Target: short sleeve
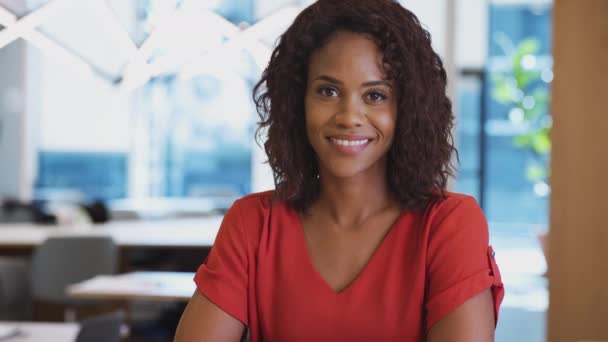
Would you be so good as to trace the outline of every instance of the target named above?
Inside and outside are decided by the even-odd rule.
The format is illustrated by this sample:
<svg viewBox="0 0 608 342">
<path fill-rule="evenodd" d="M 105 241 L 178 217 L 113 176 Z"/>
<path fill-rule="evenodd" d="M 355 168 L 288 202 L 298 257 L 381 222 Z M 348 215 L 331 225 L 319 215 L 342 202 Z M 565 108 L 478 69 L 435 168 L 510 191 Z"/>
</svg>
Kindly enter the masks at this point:
<svg viewBox="0 0 608 342">
<path fill-rule="evenodd" d="M 489 243 L 488 224 L 481 209 L 473 198 L 468 196 L 459 201 L 453 201 L 440 210 L 446 213 L 437 216 L 430 229 L 427 256 L 427 289 L 425 306 L 426 314 L 426 331 L 428 332 L 435 323 L 471 298 L 487 289 L 491 289 L 494 305 L 495 320 L 497 320 L 499 307 L 504 295 L 504 291 L 499 271 L 494 260 L 494 253 Z"/>
<path fill-rule="evenodd" d="M 228 211 L 224 217 L 213 246 L 207 258 L 198 269 L 194 278 L 198 291 L 214 304 L 230 315 L 247 325 L 247 305 L 248 259 L 247 240 L 242 227 L 240 213 L 237 200 Z"/>
</svg>

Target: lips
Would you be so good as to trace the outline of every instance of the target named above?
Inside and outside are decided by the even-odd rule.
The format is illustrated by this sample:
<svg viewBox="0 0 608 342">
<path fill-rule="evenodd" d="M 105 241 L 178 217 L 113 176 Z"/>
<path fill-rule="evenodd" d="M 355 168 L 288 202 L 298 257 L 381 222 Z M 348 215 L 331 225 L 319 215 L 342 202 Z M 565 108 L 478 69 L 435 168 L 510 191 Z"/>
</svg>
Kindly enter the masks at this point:
<svg viewBox="0 0 608 342">
<path fill-rule="evenodd" d="M 364 136 L 352 136 L 339 135 L 327 137 L 332 146 L 338 151 L 343 154 L 350 155 L 356 155 L 360 153 L 368 146 L 372 139 Z"/>
</svg>

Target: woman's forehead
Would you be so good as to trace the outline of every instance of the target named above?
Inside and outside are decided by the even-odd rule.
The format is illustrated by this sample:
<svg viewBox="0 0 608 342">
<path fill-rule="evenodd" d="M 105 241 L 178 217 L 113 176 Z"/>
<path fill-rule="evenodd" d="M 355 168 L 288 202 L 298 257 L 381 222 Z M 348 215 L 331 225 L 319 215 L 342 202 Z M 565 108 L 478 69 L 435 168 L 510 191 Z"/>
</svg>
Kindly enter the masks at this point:
<svg viewBox="0 0 608 342">
<path fill-rule="evenodd" d="M 365 78 L 384 79 L 385 75 L 382 65 L 383 61 L 381 52 L 374 41 L 364 34 L 341 31 L 333 34 L 323 46 L 313 52 L 309 61 L 309 72 L 310 76 L 322 73 L 332 73 L 336 76 L 341 75 L 345 77 L 352 77 L 356 76 Z"/>
</svg>

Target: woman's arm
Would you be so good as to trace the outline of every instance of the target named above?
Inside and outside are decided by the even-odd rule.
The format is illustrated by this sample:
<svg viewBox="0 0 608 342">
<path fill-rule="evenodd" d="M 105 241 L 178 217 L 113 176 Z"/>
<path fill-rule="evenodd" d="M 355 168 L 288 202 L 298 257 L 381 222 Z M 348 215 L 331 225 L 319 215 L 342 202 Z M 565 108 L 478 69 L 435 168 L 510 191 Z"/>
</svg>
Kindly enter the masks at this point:
<svg viewBox="0 0 608 342">
<path fill-rule="evenodd" d="M 228 314 L 207 299 L 197 290 L 192 297 L 186 307 L 178 325 L 175 337 L 174 342 L 222 341 L 231 342 L 237 342 L 241 340 L 245 327 L 243 323 Z"/>
<path fill-rule="evenodd" d="M 470 299 L 440 320 L 435 324 L 431 328 L 428 335 L 427 342 L 489 342 L 494 341 L 495 320 L 494 317 L 494 306 L 491 292 L 489 289 L 481 293 Z"/>
</svg>

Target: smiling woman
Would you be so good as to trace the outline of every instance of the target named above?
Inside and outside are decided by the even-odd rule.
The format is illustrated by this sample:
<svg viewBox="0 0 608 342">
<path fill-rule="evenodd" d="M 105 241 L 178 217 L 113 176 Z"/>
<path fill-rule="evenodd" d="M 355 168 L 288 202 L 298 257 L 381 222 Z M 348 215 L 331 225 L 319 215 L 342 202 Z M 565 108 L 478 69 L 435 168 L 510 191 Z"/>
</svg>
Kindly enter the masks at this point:
<svg viewBox="0 0 608 342">
<path fill-rule="evenodd" d="M 492 341 L 503 291 L 500 275 L 488 243 L 488 229 L 484 215 L 472 197 L 446 191 L 447 178 L 451 173 L 450 157 L 455 151 L 450 133 L 453 119 L 450 102 L 445 95 L 446 75 L 440 59 L 431 47 L 429 34 L 421 27 L 417 17 L 393 0 L 320 0 L 304 10 L 281 38 L 254 93 L 261 120 L 260 128 L 267 128 L 268 136 L 264 144 L 275 179 L 276 191 L 253 194 L 236 201 L 224 219 L 211 253 L 195 275 L 197 290 L 183 314 L 175 341 L 214 340 L 239 340 L 247 328 L 252 341 L 269 340 L 309 341 L 315 340 Z"/>
<path fill-rule="evenodd" d="M 342 3 L 335 1 L 322 1 L 304 10 L 283 36 L 274 52 L 270 62 L 254 92 L 262 127 L 268 129 L 268 137 L 264 146 L 275 175 L 277 195 L 287 200 L 298 209 L 305 209 L 317 195 L 320 188 L 315 181 L 319 172 L 315 153 L 306 138 L 305 101 L 309 99 L 312 63 L 319 51 L 337 31 L 345 31 L 365 36 L 378 54 L 372 62 L 380 78 L 365 80 L 365 83 L 381 81 L 391 86 L 391 96 L 399 116 L 395 123 L 395 142 L 386 154 L 388 165 L 386 177 L 391 191 L 404 207 L 421 208 L 430 200 L 440 197 L 452 172 L 450 160 L 455 150 L 451 133 L 453 118 L 450 102 L 445 93 L 446 74 L 439 56 L 432 49 L 428 32 L 421 27 L 417 17 L 394 1 L 371 2 L 357 1 Z M 349 73 L 349 68 L 357 68 L 358 55 L 352 55 L 353 61 L 332 61 L 340 64 L 343 72 Z M 334 83 L 333 88 L 319 89 L 326 94 L 339 95 Z M 378 100 L 384 93 L 370 92 L 368 99 Z M 319 75 L 321 81 L 340 81 L 329 75 Z"/>
</svg>

